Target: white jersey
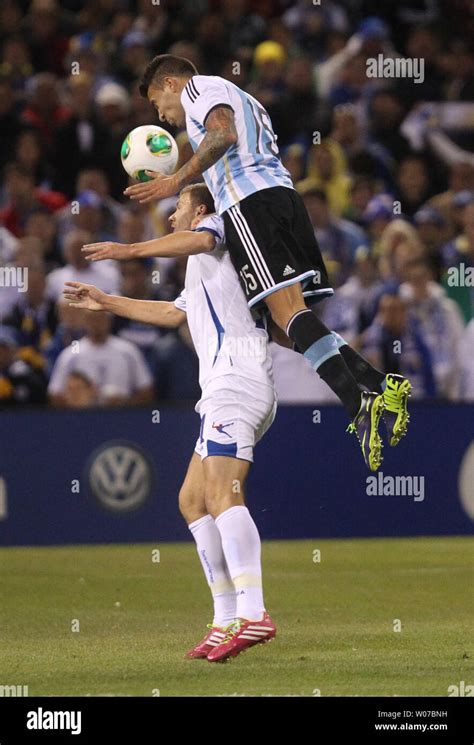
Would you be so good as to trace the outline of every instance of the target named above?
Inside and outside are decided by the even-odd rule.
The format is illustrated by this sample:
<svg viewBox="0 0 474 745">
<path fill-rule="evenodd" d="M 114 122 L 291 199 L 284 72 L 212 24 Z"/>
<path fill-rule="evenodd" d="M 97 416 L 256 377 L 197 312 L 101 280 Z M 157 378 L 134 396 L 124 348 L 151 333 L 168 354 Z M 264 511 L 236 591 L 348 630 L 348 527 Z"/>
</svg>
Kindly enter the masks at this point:
<svg viewBox="0 0 474 745">
<path fill-rule="evenodd" d="M 175 301 L 175 306 L 187 313 L 187 320 L 194 345 L 199 358 L 199 381 L 203 394 L 201 400 L 222 386 L 224 375 L 240 379 L 238 390 L 233 379 L 232 386 L 238 394 L 245 394 L 245 380 L 273 387 L 273 377 L 271 357 L 268 347 L 268 335 L 261 321 L 253 317 L 249 309 L 234 268 L 224 242 L 224 228 L 222 219 L 215 214 L 200 221 L 196 231 L 207 230 L 215 236 L 217 246 L 212 252 L 189 256 L 187 266 L 184 290 Z"/>
<path fill-rule="evenodd" d="M 222 104 L 233 109 L 238 139 L 218 161 L 204 172 L 203 176 L 215 202 L 216 211 L 220 214 L 254 192 L 277 186 L 293 188 L 291 177 L 281 161 L 270 118 L 263 106 L 254 98 L 229 81 L 221 77 L 197 75 L 190 79 L 181 94 L 181 102 L 185 110 L 187 132 L 193 151 L 197 149 L 206 134 L 205 121 L 207 116 L 213 108 Z"/>
</svg>

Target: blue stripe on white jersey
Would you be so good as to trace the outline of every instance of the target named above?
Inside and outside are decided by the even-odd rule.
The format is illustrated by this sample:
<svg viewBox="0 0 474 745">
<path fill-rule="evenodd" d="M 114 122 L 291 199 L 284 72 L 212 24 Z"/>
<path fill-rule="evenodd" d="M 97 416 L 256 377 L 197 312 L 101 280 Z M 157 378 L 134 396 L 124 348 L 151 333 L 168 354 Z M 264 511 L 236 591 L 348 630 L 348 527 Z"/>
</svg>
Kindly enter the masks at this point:
<svg viewBox="0 0 474 745">
<path fill-rule="evenodd" d="M 181 100 L 186 112 L 187 131 L 192 148 L 196 150 L 204 137 L 206 132 L 204 122 L 210 110 L 216 106 L 225 105 L 233 108 L 238 140 L 219 161 L 204 172 L 203 176 L 213 196 L 219 214 L 256 191 L 276 186 L 293 187 L 290 175 L 281 162 L 269 115 L 261 104 L 254 98 L 229 81 L 216 76 L 194 76 L 183 90 Z M 199 91 L 197 97 L 194 91 Z"/>
</svg>

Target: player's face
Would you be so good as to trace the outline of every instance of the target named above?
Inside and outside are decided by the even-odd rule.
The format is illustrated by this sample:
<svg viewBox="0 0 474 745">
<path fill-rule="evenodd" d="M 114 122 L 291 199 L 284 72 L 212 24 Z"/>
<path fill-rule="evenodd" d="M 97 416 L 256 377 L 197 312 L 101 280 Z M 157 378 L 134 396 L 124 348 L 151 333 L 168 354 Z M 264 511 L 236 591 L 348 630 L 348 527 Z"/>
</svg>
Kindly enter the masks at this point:
<svg viewBox="0 0 474 745">
<path fill-rule="evenodd" d="M 168 218 L 173 231 L 174 232 L 191 229 L 191 225 L 195 215 L 195 210 L 189 193 L 181 194 L 177 203 L 175 212 Z"/>
<path fill-rule="evenodd" d="M 185 123 L 185 113 L 181 103 L 180 97 L 182 88 L 177 78 L 166 78 L 161 88 L 155 85 L 150 85 L 148 91 L 148 99 L 157 111 L 160 121 L 165 122 L 173 126 L 182 127 Z"/>
</svg>

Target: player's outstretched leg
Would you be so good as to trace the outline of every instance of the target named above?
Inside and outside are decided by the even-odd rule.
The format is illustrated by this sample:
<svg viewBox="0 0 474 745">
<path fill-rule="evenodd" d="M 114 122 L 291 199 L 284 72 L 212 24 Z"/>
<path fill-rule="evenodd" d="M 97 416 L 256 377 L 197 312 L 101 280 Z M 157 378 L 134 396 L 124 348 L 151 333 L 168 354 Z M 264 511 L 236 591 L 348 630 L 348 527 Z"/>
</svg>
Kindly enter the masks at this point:
<svg viewBox="0 0 474 745">
<path fill-rule="evenodd" d="M 402 437 L 406 435 L 409 421 L 408 402 L 412 387 L 410 381 L 402 375 L 391 373 L 385 374 L 374 367 L 361 355 L 349 346 L 345 340 L 338 334 L 333 332 L 341 354 L 358 383 L 370 390 L 382 393 L 384 401 L 384 409 L 383 416 L 390 445 L 395 447 Z"/>
<path fill-rule="evenodd" d="M 194 659 L 205 659 L 210 651 L 225 638 L 228 626 L 236 619 L 236 604 L 235 589 L 227 568 L 220 534 L 211 515 L 206 514 L 205 499 L 205 486 L 203 466 L 200 457 L 194 452 L 179 496 L 179 507 L 195 540 L 200 561 L 213 598 L 214 612 L 213 622 L 207 625 L 208 631 L 198 643 L 186 653 L 186 657 Z"/>
<path fill-rule="evenodd" d="M 384 409 L 383 397 L 375 392 L 369 394 L 362 392 L 357 381 L 340 352 L 338 342 L 335 336 L 310 310 L 306 309 L 295 314 L 288 324 L 287 335 L 295 340 L 307 360 L 313 368 L 339 397 L 352 420 L 347 431 L 356 432 L 366 465 L 373 471 L 377 470 L 382 462 L 382 444 L 378 429 L 380 419 Z M 310 340 L 317 332 L 320 338 L 310 344 Z"/>
</svg>

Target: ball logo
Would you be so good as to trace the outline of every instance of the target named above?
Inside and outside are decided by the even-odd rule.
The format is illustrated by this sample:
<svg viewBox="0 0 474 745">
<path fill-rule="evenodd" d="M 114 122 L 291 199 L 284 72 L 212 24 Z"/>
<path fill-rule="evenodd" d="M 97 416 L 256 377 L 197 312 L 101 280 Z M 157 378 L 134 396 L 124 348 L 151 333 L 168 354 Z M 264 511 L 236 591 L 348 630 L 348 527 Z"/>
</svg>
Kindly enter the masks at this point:
<svg viewBox="0 0 474 745">
<path fill-rule="evenodd" d="M 459 495 L 462 507 L 471 520 L 474 520 L 474 443 L 473 441 L 467 449 L 461 462 L 458 480 Z"/>
<path fill-rule="evenodd" d="M 125 442 L 110 442 L 104 444 L 93 453 L 90 459 L 87 470 L 87 481 L 90 492 L 97 500 L 102 507 L 117 513 L 123 513 L 135 511 L 142 507 L 150 495 L 153 487 L 154 477 L 153 468 L 149 458 L 136 444 Z"/>
<path fill-rule="evenodd" d="M 172 145 L 171 141 L 167 135 L 161 134 L 159 135 L 151 133 L 146 136 L 146 144 L 151 153 L 160 156 L 168 155 L 172 149 Z"/>
<path fill-rule="evenodd" d="M 147 175 L 146 171 L 141 169 L 142 170 L 138 170 L 133 173 L 133 178 L 134 178 L 139 181 L 144 182 L 152 180 L 152 177 Z"/>
</svg>

